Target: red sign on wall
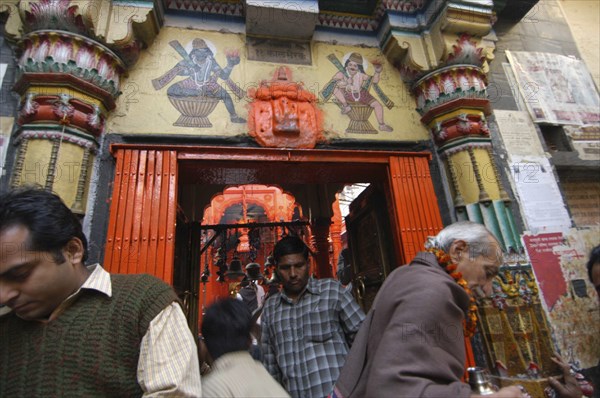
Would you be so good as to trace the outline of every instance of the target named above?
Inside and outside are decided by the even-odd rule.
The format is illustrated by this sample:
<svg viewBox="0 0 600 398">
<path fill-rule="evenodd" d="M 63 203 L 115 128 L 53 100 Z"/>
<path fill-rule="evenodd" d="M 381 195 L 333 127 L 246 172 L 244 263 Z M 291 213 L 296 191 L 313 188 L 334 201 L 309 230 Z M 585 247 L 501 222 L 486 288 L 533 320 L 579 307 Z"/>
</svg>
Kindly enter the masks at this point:
<svg viewBox="0 0 600 398">
<path fill-rule="evenodd" d="M 567 292 L 567 285 L 560 266 L 560 256 L 552 251 L 554 247 L 563 244 L 564 236 L 560 233 L 549 233 L 534 235 L 526 235 L 523 237 L 526 249 L 545 301 L 550 310 L 559 298 Z"/>
</svg>

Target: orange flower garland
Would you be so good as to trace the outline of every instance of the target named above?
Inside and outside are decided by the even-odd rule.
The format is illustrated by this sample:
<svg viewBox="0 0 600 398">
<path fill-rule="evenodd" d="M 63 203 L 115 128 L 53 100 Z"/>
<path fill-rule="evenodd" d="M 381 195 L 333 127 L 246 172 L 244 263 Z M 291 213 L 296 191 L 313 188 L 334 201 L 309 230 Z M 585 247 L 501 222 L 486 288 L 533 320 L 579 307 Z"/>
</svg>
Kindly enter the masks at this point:
<svg viewBox="0 0 600 398">
<path fill-rule="evenodd" d="M 476 301 L 465 279 L 462 278 L 462 274 L 457 271 L 457 265 L 453 263 L 449 255 L 442 250 L 437 248 L 430 248 L 425 250 L 435 255 L 440 266 L 456 281 L 458 285 L 462 287 L 469 296 L 470 300 L 467 317 L 463 324 L 465 336 L 470 338 L 475 334 L 478 318 Z"/>
</svg>

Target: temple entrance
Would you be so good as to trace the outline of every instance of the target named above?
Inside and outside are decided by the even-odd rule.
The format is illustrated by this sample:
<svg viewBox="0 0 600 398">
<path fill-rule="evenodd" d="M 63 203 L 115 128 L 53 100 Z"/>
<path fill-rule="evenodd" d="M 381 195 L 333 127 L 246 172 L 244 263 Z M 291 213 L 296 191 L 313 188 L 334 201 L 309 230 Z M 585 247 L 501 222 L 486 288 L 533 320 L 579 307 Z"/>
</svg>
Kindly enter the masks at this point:
<svg viewBox="0 0 600 398">
<path fill-rule="evenodd" d="M 400 264 L 396 259 L 396 254 L 393 249 L 393 243 L 390 239 L 391 234 L 390 219 L 386 213 L 387 205 L 384 194 L 378 184 L 370 184 L 350 205 L 350 212 L 346 218 L 346 225 L 353 275 L 354 295 L 361 306 L 366 312 L 370 308 L 378 290 L 389 273 Z"/>
<path fill-rule="evenodd" d="M 421 248 L 426 236 L 435 234 L 442 226 L 428 166 L 431 154 L 372 151 L 318 150 L 294 150 L 251 148 L 141 146 L 115 143 L 111 148 L 117 162 L 104 262 L 110 272 L 146 272 L 156 275 L 174 286 L 185 304 L 191 326 L 195 328 L 202 309 L 210 300 L 201 302 L 203 274 L 208 263 L 211 277 L 216 277 L 219 249 L 224 247 L 227 252 L 226 262 L 230 268 L 235 253 L 243 267 L 251 259 L 244 250 L 252 248 L 251 241 L 258 239 L 266 243 L 254 255 L 261 267 L 272 244 L 284 233 L 299 233 L 313 248 L 312 269 L 317 277 L 333 277 L 332 256 L 332 222 L 336 195 L 346 185 L 360 183 L 370 186 L 351 206 L 346 225 L 353 262 L 355 292 L 364 308 L 368 309 L 379 284 L 392 269 L 408 260 Z M 228 206 L 217 206 L 215 200 L 227 201 L 227 189 L 243 190 L 250 185 L 262 187 L 265 192 L 245 192 L 246 203 L 232 203 Z M 271 196 L 268 207 L 261 205 L 258 198 L 275 195 L 274 186 L 280 193 L 277 202 Z M 228 293 L 229 285 L 221 282 L 222 295 Z M 207 219 L 207 210 L 221 208 Z"/>
</svg>

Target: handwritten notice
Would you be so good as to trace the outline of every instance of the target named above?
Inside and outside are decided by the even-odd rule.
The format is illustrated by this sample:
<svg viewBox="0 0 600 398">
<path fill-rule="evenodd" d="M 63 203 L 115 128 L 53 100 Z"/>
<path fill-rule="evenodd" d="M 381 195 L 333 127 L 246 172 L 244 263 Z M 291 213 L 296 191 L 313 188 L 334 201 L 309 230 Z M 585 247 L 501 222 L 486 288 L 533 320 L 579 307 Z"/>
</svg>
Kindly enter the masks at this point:
<svg viewBox="0 0 600 398">
<path fill-rule="evenodd" d="M 571 227 L 571 220 L 564 203 L 550 164 L 546 158 L 530 158 L 524 159 L 513 155 L 510 164 L 511 176 L 519 196 L 523 214 L 529 230 L 535 233 L 544 232 L 564 231 Z"/>
<path fill-rule="evenodd" d="M 528 255 L 547 307 L 551 310 L 561 296 L 567 293 L 567 284 L 564 278 L 560 265 L 560 256 L 553 251 L 554 247 L 563 244 L 564 237 L 562 233 L 545 233 L 536 235 L 524 235 L 523 238 Z"/>
<path fill-rule="evenodd" d="M 510 155 L 515 155 L 526 156 L 530 155 L 542 157 L 544 155 L 544 151 L 537 133 L 536 129 L 527 112 L 519 111 L 515 111 L 495 110 L 494 113 L 505 148 Z"/>
</svg>

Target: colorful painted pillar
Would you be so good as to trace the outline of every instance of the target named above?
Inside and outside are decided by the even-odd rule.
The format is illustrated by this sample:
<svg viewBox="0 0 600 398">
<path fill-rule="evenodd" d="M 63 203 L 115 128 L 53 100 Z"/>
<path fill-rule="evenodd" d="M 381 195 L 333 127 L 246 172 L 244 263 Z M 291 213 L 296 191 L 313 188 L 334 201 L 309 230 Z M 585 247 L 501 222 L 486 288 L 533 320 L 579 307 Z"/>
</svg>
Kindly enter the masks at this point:
<svg viewBox="0 0 600 398">
<path fill-rule="evenodd" d="M 486 91 L 486 77 L 481 67 L 474 64 L 453 64 L 451 60 L 462 52 L 468 52 L 474 56 L 479 52 L 474 41 L 468 35 L 462 35 L 449 58 L 449 65 L 440 68 L 426 75 L 415 83 L 414 90 L 422 122 L 429 128 L 449 178 L 453 202 L 457 219 L 474 221 L 486 225 L 502 243 L 505 251 L 520 252 L 522 248 L 510 207 L 510 199 L 502 184 L 496 163 L 486 117 L 492 113 Z"/>
<path fill-rule="evenodd" d="M 494 16 L 491 1 L 473 1 L 469 7 L 463 7 L 457 2 L 448 2 L 437 10 L 441 16 L 438 20 L 431 20 L 431 31 L 423 32 L 419 40 L 392 30 L 388 40 L 381 45 L 387 56 L 399 69 L 405 82 L 410 85 L 423 123 L 430 131 L 446 172 L 451 190 L 455 215 L 458 220 L 469 220 L 481 223 L 490 229 L 501 242 L 506 252 L 523 252 L 520 238 L 510 208 L 510 199 L 502 184 L 495 158 L 487 120 L 492 111 L 486 90 L 486 75 L 489 60 L 493 58 L 494 43 L 489 36 Z"/>
<path fill-rule="evenodd" d="M 127 69 L 137 61 L 141 50 L 159 31 L 153 9 L 128 6 L 127 14 L 119 1 L 107 2 L 92 0 L 88 2 L 38 0 L 25 2 L 7 1 L 5 5 L 9 10 L 5 36 L 13 45 L 18 62 L 14 90 L 21 97 L 16 129 L 13 133 L 12 142 L 16 147 L 16 156 L 10 182 L 13 187 L 34 184 L 56 192 L 74 212 L 84 215 L 93 165 L 99 142 L 104 132 L 107 115 L 115 109 Z"/>
</svg>

